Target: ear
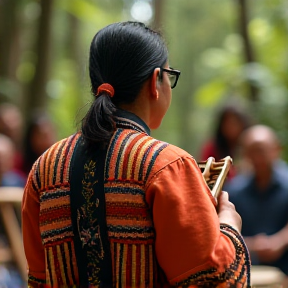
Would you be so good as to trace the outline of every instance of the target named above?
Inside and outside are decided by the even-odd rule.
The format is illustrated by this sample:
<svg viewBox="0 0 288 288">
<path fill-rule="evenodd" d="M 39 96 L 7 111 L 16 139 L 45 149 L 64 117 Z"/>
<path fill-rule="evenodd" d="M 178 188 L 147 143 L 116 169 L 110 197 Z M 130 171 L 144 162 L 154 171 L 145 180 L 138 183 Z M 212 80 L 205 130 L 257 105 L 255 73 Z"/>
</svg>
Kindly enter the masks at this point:
<svg viewBox="0 0 288 288">
<path fill-rule="evenodd" d="M 158 92 L 159 86 L 159 80 L 160 68 L 155 68 L 151 77 L 151 81 L 150 88 L 151 96 L 156 100 L 158 100 L 159 94 L 159 90 Z"/>
</svg>

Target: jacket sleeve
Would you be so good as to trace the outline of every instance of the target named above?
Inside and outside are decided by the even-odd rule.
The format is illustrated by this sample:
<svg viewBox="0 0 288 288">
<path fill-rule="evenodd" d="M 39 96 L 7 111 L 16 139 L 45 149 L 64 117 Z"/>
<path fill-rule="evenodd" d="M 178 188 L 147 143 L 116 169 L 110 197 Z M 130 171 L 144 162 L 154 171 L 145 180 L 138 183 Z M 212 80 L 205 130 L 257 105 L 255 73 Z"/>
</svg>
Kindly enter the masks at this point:
<svg viewBox="0 0 288 288">
<path fill-rule="evenodd" d="M 22 202 L 22 221 L 23 239 L 24 249 L 27 261 L 28 267 L 28 287 L 45 287 L 45 259 L 44 248 L 42 244 L 39 226 L 39 209 L 40 211 L 39 195 L 33 178 L 34 174 L 34 170 L 32 169 L 29 175 L 24 191 Z"/>
<path fill-rule="evenodd" d="M 158 262 L 165 273 L 171 285 L 175 285 L 179 287 L 192 285 L 212 287 L 228 287 L 246 287 L 246 283 L 249 277 L 249 256 L 244 242 L 240 234 L 230 226 L 224 224 L 220 225 L 213 198 L 194 159 L 190 157 L 180 157 L 157 171 L 150 179 L 146 191 L 146 199 L 152 211 L 156 234 L 155 250 Z"/>
</svg>

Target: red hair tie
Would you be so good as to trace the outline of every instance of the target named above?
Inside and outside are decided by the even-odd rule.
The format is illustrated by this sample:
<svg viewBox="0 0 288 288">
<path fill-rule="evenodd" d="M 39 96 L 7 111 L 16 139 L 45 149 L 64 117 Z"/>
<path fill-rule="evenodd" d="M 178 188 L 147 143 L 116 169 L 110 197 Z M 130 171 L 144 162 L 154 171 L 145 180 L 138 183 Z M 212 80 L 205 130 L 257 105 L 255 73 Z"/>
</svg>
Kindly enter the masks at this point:
<svg viewBox="0 0 288 288">
<path fill-rule="evenodd" d="M 114 96 L 114 88 L 112 87 L 113 86 L 107 83 L 104 83 L 100 85 L 97 90 L 97 95 L 96 95 L 97 97 L 100 93 L 104 92 L 108 93 L 111 98 Z"/>
</svg>

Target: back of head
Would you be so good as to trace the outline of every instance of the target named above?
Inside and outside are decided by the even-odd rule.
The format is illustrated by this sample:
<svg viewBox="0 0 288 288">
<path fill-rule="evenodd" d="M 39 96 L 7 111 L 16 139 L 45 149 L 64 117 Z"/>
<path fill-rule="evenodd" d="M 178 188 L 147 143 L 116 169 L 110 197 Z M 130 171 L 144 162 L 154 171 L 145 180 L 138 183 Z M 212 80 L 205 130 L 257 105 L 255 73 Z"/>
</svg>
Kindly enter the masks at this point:
<svg viewBox="0 0 288 288">
<path fill-rule="evenodd" d="M 89 70 L 91 82 L 91 88 L 94 99 L 93 104 L 82 122 L 82 132 L 85 139 L 89 144 L 98 143 L 106 145 L 115 130 L 114 122 L 112 117 L 115 110 L 120 104 L 132 103 L 136 98 L 140 91 L 144 83 L 152 74 L 155 68 L 161 67 L 167 62 L 168 54 L 166 46 L 160 34 L 150 29 L 143 24 L 138 22 L 122 22 L 109 25 L 98 32 L 94 37 L 91 44 L 90 49 Z M 98 91 L 99 86 L 105 83 L 110 84 L 113 88 L 113 93 L 108 93 L 102 90 Z"/>
<path fill-rule="evenodd" d="M 29 172 L 32 166 L 39 156 L 52 145 L 56 142 L 56 129 L 50 117 L 45 111 L 41 110 L 36 110 L 32 112 L 29 120 L 24 137 L 24 148 L 24 169 L 26 173 L 30 173 Z"/>
<path fill-rule="evenodd" d="M 218 123 L 216 129 L 216 135 L 215 135 L 217 150 L 219 154 L 219 159 L 229 155 L 233 156 L 233 151 L 238 143 L 240 135 L 246 128 L 250 126 L 250 120 L 247 114 L 244 109 L 242 109 L 234 104 L 229 104 L 221 108 L 219 112 L 218 117 Z"/>
<path fill-rule="evenodd" d="M 12 170 L 14 163 L 14 153 L 15 153 L 14 149 L 14 145 L 11 139 L 5 135 L 1 134 L 0 135 L 0 176 L 4 173 L 9 171 Z"/>
<path fill-rule="evenodd" d="M 241 136 L 240 142 L 243 149 L 245 155 L 251 163 L 256 171 L 261 171 L 269 168 L 273 165 L 274 161 L 278 159 L 280 155 L 280 148 L 279 141 L 275 132 L 272 128 L 264 125 L 254 125 L 246 130 Z"/>
<path fill-rule="evenodd" d="M 275 132 L 272 128 L 265 125 L 254 125 L 244 131 L 241 137 L 241 140 L 244 145 L 251 145 L 255 143 L 266 143 L 269 145 L 278 145 L 279 141 Z"/>
<path fill-rule="evenodd" d="M 21 134 L 23 126 L 23 120 L 22 115 L 20 111 L 17 106 L 11 103 L 2 103 L 0 106 L 0 133 L 1 133 L 11 138 L 13 142 L 17 144 L 18 145 L 21 139 Z"/>
</svg>

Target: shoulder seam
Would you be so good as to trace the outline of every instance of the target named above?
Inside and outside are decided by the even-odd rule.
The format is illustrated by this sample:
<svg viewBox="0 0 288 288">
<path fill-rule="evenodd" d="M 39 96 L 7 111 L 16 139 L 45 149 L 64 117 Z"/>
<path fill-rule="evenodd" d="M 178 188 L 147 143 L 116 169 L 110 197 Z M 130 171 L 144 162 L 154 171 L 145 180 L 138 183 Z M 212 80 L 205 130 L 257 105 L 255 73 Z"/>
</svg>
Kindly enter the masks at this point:
<svg viewBox="0 0 288 288">
<path fill-rule="evenodd" d="M 188 156 L 178 156 L 178 158 L 177 158 L 173 160 L 172 160 L 164 166 L 162 167 L 158 170 L 150 177 L 149 181 L 146 182 L 145 187 L 145 191 L 149 187 L 152 181 L 152 179 L 159 175 L 162 171 L 170 165 L 175 163 L 176 162 L 180 161 L 184 162 L 184 160 L 188 159 L 192 159 L 190 160 L 195 161 L 196 165 L 197 165 L 196 161 L 193 156 L 189 155 L 191 156 L 186 155 Z"/>
<path fill-rule="evenodd" d="M 163 149 L 164 149 L 170 144 L 158 140 L 144 133 L 140 133 L 137 131 L 128 129 L 122 130 L 118 129 L 111 140 L 106 157 L 105 174 L 105 178 L 110 180 L 115 179 L 132 179 L 143 183 L 147 181 L 148 176 L 151 171 L 153 164 Z M 109 169 L 110 166 L 113 169 Z"/>
</svg>

